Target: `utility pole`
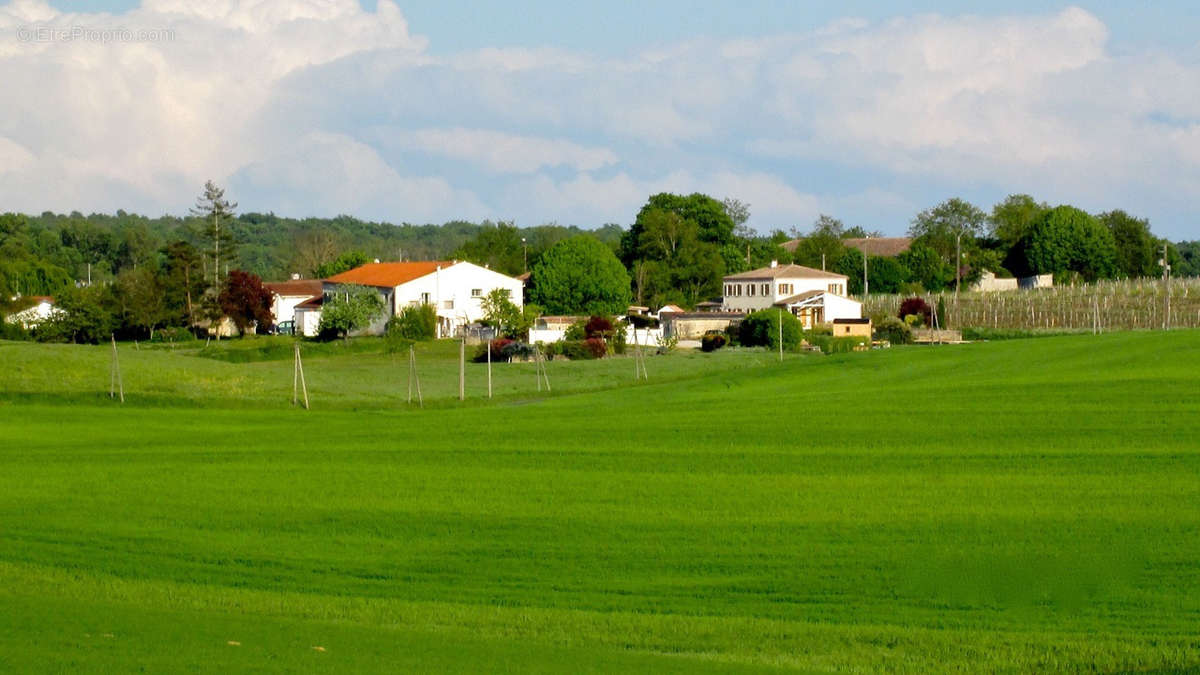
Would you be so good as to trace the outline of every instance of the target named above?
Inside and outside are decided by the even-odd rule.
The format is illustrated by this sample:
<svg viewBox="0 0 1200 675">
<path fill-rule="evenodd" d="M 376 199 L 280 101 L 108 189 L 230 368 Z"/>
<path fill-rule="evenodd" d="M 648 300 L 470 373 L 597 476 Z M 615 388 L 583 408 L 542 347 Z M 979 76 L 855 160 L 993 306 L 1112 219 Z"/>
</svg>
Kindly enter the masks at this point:
<svg viewBox="0 0 1200 675">
<path fill-rule="evenodd" d="M 864 287 L 863 292 L 864 300 L 869 293 L 868 276 L 867 259 L 867 255 L 865 251 L 863 253 L 863 281 Z"/>
<path fill-rule="evenodd" d="M 527 241 L 525 237 L 522 237 L 523 255 L 523 271 L 528 273 L 527 243 Z"/>
<path fill-rule="evenodd" d="M 1164 241 L 1161 262 L 1163 269 L 1163 274 L 1162 278 L 1163 284 L 1164 307 L 1163 316 L 1163 329 L 1166 330 L 1170 328 L 1170 288 L 1169 284 L 1170 268 L 1168 257 L 1168 246 Z"/>
</svg>

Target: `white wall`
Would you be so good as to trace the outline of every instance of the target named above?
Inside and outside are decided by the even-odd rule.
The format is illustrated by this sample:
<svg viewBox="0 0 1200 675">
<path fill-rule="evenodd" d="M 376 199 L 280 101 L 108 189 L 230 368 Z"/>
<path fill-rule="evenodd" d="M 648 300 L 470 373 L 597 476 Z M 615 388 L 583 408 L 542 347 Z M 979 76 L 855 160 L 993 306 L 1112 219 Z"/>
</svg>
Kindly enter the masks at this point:
<svg viewBox="0 0 1200 675">
<path fill-rule="evenodd" d="M 724 279 L 723 284 L 723 311 L 731 311 L 750 312 L 770 308 L 777 302 L 793 295 L 816 290 L 830 293 L 830 286 L 837 286 L 840 291 L 839 295 L 845 295 L 847 280 L 836 278 L 780 278 L 774 279 L 764 278 L 755 280 L 737 279 Z M 789 288 L 781 288 L 781 285 L 789 285 Z"/>
<path fill-rule="evenodd" d="M 422 303 L 428 293 L 428 301 L 434 305 L 439 317 L 439 330 L 446 335 L 452 335 L 459 326 L 480 321 L 483 317 L 482 300 L 492 290 L 498 288 L 508 289 L 513 303 L 519 307 L 523 307 L 523 281 L 468 262 L 460 262 L 396 287 L 393 297 L 392 313 L 397 314 L 405 307 Z"/>
<path fill-rule="evenodd" d="M 273 293 L 272 314 L 276 324 L 285 321 L 295 321 L 295 310 L 296 306 L 312 297 L 311 295 L 281 295 Z"/>
<path fill-rule="evenodd" d="M 10 323 L 19 324 L 26 330 L 32 329 L 44 321 L 61 312 L 50 303 L 44 300 L 33 306 L 19 312 L 9 315 L 6 320 Z"/>
<path fill-rule="evenodd" d="M 830 293 L 826 293 L 823 298 L 825 307 L 824 314 L 824 318 L 825 322 L 830 323 L 836 319 L 862 318 L 862 303 L 851 299 Z"/>
<path fill-rule="evenodd" d="M 302 335 L 306 337 L 313 337 L 317 335 L 321 316 L 321 309 L 294 310 L 295 331 L 297 335 Z"/>
</svg>

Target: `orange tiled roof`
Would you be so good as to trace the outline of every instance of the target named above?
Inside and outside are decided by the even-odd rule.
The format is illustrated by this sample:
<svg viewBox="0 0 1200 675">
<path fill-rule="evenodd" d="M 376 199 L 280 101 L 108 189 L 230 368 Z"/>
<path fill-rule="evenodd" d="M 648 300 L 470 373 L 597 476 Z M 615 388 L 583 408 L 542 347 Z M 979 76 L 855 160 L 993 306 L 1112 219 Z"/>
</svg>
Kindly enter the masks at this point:
<svg viewBox="0 0 1200 675">
<path fill-rule="evenodd" d="M 457 263 L 449 261 L 422 261 L 420 262 L 403 262 L 369 263 L 328 278 L 327 282 L 354 284 L 379 287 L 394 287 L 435 272 L 439 267 L 447 268 Z"/>
</svg>

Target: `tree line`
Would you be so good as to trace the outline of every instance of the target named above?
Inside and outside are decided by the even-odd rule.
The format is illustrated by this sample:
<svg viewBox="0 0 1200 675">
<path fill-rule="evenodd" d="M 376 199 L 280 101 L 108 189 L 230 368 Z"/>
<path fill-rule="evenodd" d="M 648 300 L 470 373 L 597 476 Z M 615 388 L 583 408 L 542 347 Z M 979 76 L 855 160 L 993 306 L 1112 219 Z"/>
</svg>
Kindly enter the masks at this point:
<svg viewBox="0 0 1200 675">
<path fill-rule="evenodd" d="M 621 313 L 628 303 L 656 307 L 671 303 L 689 307 L 720 296 L 722 276 L 764 266 L 774 259 L 847 274 L 850 294 L 862 294 L 864 254 L 844 243 L 847 238 L 880 235 L 823 214 L 806 231 L 777 229 L 763 235 L 746 227 L 751 206 L 736 199 L 662 193 L 649 197 L 628 228 L 610 223 L 592 231 L 553 223 L 523 228 L 511 222 L 454 222 L 420 225 L 362 221 L 348 216 L 296 219 L 256 213 L 239 214 L 221 189 L 209 182 L 189 215 L 153 218 L 132 214 L 0 214 L 0 300 L 6 312 L 21 308 L 18 296 L 54 295 L 60 307 L 97 307 L 109 320 L 92 322 L 95 331 L 73 331 L 72 339 L 112 333 L 148 336 L 158 328 L 193 327 L 226 316 L 250 326 L 262 317 L 245 304 L 231 316 L 232 297 L 261 297 L 261 280 L 285 280 L 292 274 L 321 279 L 372 260 L 463 259 L 512 275 L 530 272 L 529 299 L 550 313 Z M 1052 272 L 1060 282 L 1159 275 L 1163 244 L 1175 276 L 1200 276 L 1200 242 L 1167 243 L 1153 234 L 1148 221 L 1118 210 L 1094 215 L 1070 206 L 1052 207 L 1027 195 L 1012 195 L 986 211 L 964 200 L 953 198 L 915 215 L 909 229 L 912 247 L 895 257 L 869 256 L 865 262 L 871 293 L 938 291 L 975 281 L 987 270 L 1002 278 Z"/>
</svg>

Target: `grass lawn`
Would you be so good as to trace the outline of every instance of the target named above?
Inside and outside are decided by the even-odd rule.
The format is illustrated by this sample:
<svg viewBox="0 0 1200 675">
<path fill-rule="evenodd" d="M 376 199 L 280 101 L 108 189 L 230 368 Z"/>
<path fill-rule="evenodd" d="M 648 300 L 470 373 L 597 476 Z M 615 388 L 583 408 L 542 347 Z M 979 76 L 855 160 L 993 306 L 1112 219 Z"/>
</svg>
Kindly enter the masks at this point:
<svg viewBox="0 0 1200 675">
<path fill-rule="evenodd" d="M 315 356 L 306 361 L 314 410 L 290 409 L 291 361 L 232 363 L 169 350 L 121 349 L 128 404 L 109 402 L 107 349 L 0 343 L 0 671 L 654 671 L 1134 671 L 1196 668 L 1200 661 L 1200 331 L 1063 337 L 786 359 L 755 350 L 649 357 L 650 383 L 634 385 L 632 359 L 549 364 L 554 395 L 536 393 L 531 364 L 496 365 L 496 400 L 481 399 L 482 366 L 472 366 L 470 401 L 458 404 L 453 344 L 425 345 L 419 355 L 428 404 L 422 411 L 404 404 L 405 359 L 379 353 Z"/>
</svg>

